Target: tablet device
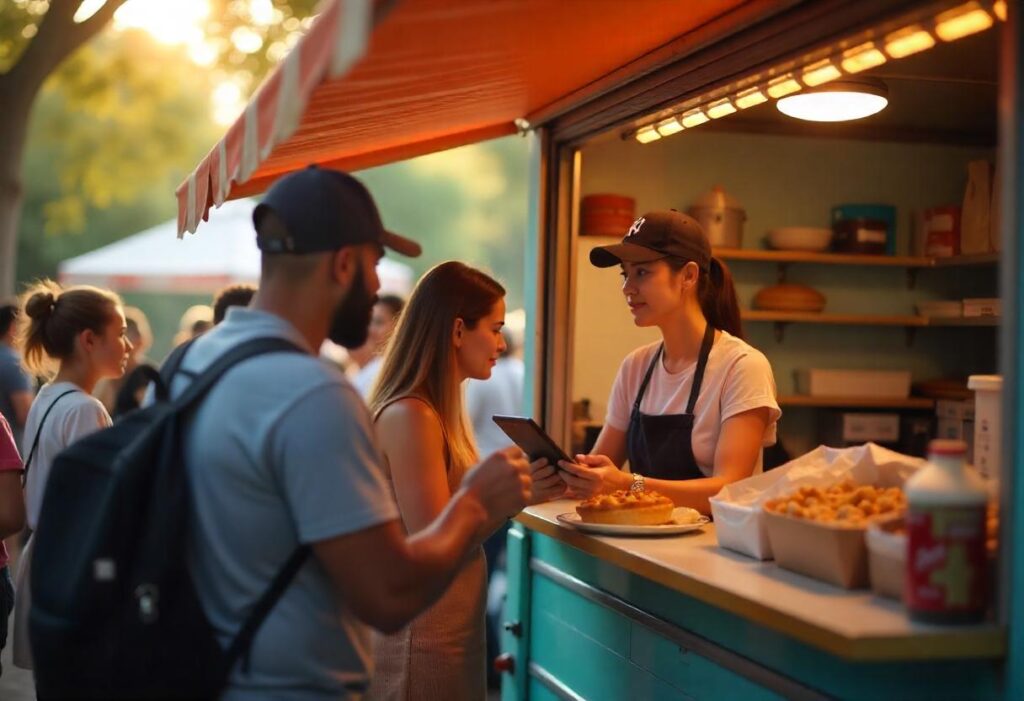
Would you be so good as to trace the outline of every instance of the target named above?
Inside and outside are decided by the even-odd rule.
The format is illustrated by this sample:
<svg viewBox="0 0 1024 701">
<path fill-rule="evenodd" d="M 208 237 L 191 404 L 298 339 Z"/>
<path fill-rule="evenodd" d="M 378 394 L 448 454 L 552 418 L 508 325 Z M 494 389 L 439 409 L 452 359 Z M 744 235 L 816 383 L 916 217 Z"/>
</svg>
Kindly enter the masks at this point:
<svg viewBox="0 0 1024 701">
<path fill-rule="evenodd" d="M 495 415 L 491 418 L 516 445 L 520 447 L 527 455 L 531 462 L 542 457 L 547 458 L 550 464 L 558 468 L 558 460 L 573 461 L 555 442 L 532 418 L 524 417 Z"/>
</svg>

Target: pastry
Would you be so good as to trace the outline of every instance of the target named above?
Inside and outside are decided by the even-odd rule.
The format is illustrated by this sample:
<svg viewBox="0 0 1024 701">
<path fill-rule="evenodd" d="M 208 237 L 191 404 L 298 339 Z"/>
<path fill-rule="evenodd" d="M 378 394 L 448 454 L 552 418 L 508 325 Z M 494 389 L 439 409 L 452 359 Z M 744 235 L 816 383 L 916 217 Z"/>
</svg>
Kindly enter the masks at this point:
<svg viewBox="0 0 1024 701">
<path fill-rule="evenodd" d="M 805 486 L 788 495 L 769 500 L 763 505 L 766 510 L 799 518 L 838 525 L 846 525 L 862 527 L 870 520 L 902 514 L 906 509 L 906 497 L 899 487 L 882 488 L 869 485 L 859 485 L 848 479 L 840 483 L 827 488 Z"/>
<path fill-rule="evenodd" d="M 577 511 L 582 521 L 589 523 L 624 525 L 658 525 L 672 522 L 674 503 L 666 497 L 656 492 L 646 491 L 638 494 L 628 490 L 621 490 L 610 494 L 597 495 L 577 505 Z"/>
</svg>

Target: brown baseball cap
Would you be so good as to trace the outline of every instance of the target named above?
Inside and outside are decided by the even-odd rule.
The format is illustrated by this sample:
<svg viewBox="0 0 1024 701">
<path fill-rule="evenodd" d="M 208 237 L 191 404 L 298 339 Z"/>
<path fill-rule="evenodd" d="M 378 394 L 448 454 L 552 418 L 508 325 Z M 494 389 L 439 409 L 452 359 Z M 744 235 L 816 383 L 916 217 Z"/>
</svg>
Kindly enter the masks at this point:
<svg viewBox="0 0 1024 701">
<path fill-rule="evenodd" d="M 710 243 L 700 224 L 692 217 L 674 210 L 660 210 L 647 213 L 635 220 L 620 243 L 593 248 L 590 253 L 590 261 L 595 267 L 604 268 L 619 265 L 624 262 L 636 263 L 647 262 L 667 257 L 673 257 L 696 262 L 701 270 L 708 270 L 712 256 Z"/>
</svg>

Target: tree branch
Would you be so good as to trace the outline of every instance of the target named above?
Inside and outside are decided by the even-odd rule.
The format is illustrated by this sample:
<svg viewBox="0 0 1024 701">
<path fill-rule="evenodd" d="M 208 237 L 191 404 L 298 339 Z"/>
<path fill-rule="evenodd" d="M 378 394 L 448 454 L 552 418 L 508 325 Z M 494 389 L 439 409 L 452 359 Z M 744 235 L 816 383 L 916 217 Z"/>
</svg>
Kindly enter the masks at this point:
<svg viewBox="0 0 1024 701">
<path fill-rule="evenodd" d="M 110 21 L 116 11 L 127 0 L 109 0 L 87 20 L 81 23 L 74 23 L 74 15 L 82 0 L 51 0 L 49 8 L 39 24 L 37 33 L 25 49 L 21 56 L 8 72 L 14 82 L 19 82 L 34 94 L 50 74 L 70 55 L 103 29 Z"/>
</svg>

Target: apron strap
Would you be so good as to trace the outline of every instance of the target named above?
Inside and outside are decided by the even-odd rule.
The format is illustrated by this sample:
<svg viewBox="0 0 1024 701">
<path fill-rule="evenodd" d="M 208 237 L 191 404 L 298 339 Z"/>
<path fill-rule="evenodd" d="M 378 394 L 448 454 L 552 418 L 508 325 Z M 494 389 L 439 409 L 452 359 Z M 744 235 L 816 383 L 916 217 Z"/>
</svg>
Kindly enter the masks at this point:
<svg viewBox="0 0 1024 701">
<path fill-rule="evenodd" d="M 660 359 L 664 349 L 664 344 L 661 344 L 656 352 L 654 357 L 648 367 L 640 388 L 636 397 L 633 407 L 633 412 L 639 412 L 641 402 L 644 396 L 655 368 Z"/>
<path fill-rule="evenodd" d="M 706 327 L 694 376 L 690 395 L 686 410 L 686 414 L 692 415 L 698 398 L 711 348 L 713 344 L 715 329 L 709 322 Z"/>
</svg>

